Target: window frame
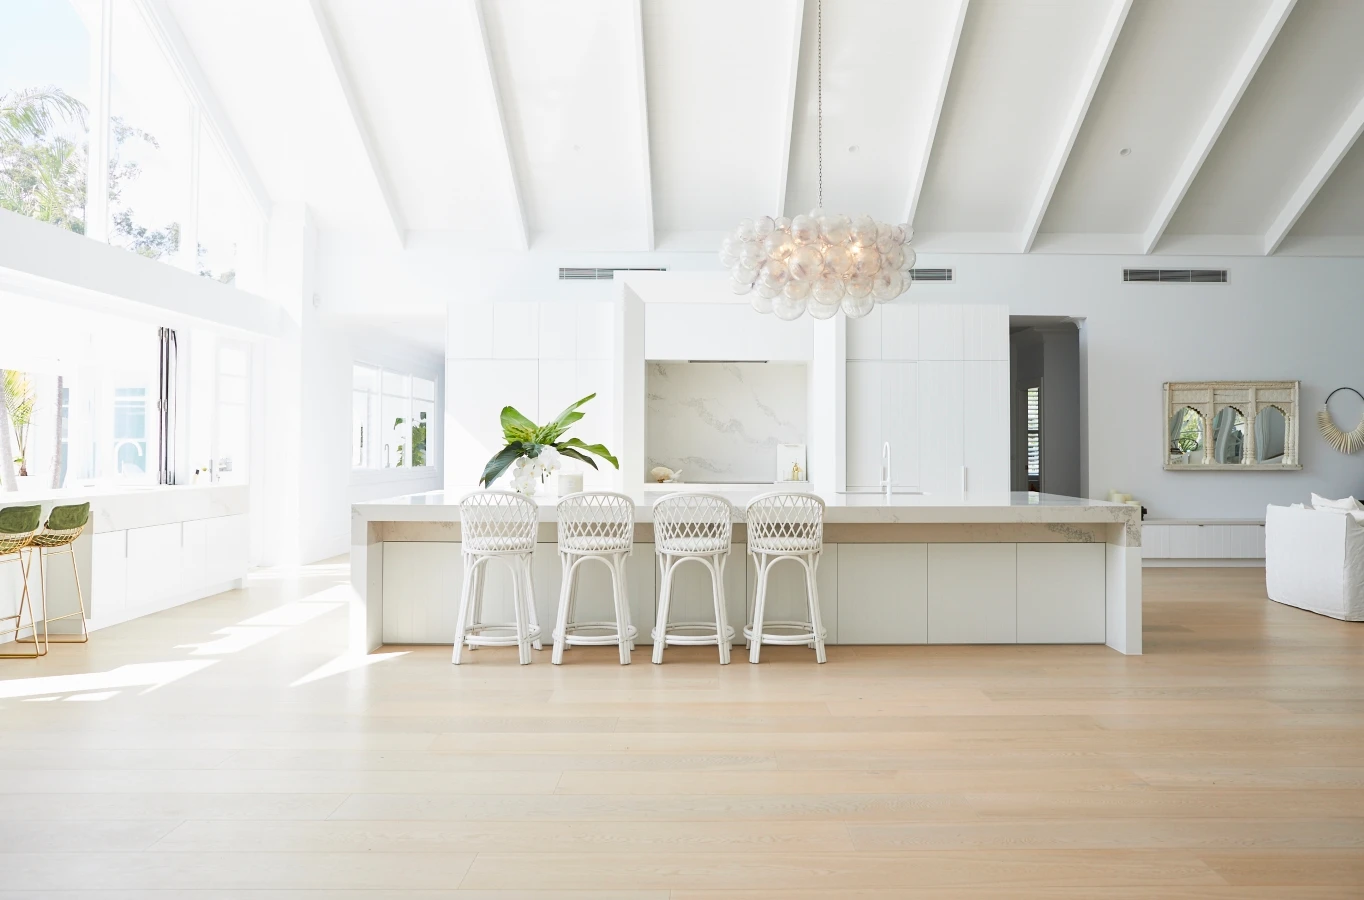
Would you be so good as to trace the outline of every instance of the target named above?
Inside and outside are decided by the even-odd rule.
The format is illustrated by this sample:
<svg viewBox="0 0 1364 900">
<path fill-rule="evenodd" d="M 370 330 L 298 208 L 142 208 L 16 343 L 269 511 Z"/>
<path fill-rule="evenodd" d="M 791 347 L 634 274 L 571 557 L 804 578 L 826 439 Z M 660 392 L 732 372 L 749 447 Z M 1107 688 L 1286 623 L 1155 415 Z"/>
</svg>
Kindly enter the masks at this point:
<svg viewBox="0 0 1364 900">
<path fill-rule="evenodd" d="M 431 474 L 437 467 L 434 458 L 434 422 L 438 391 L 436 379 L 402 369 L 357 360 L 352 363 L 350 451 L 352 473 L 398 473 Z M 418 403 L 431 404 L 430 417 L 427 422 L 423 466 L 411 465 L 414 409 Z M 392 400 L 400 403 L 406 439 L 395 448 L 383 442 L 388 430 L 383 426 L 390 416 L 384 409 Z M 416 397 L 415 386 L 418 381 L 431 385 L 432 400 Z M 356 416 L 361 395 L 365 400 L 364 427 L 357 429 Z M 403 393 L 389 391 L 390 379 L 402 379 Z M 371 384 L 363 386 L 359 385 L 361 372 L 365 372 Z M 400 458 L 404 461 L 400 464 L 384 464 Z M 386 458 L 383 449 L 386 445 L 390 448 Z"/>
</svg>

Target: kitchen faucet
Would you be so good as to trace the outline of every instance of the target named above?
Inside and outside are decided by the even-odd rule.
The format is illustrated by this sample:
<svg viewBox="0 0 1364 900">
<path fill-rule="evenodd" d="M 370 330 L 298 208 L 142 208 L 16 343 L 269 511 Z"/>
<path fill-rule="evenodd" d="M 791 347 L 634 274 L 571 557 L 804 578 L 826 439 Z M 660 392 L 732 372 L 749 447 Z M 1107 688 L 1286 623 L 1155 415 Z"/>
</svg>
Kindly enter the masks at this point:
<svg viewBox="0 0 1364 900">
<path fill-rule="evenodd" d="M 882 455 L 882 476 L 881 480 L 887 500 L 891 495 L 891 445 L 889 441 L 883 442 Z"/>
</svg>

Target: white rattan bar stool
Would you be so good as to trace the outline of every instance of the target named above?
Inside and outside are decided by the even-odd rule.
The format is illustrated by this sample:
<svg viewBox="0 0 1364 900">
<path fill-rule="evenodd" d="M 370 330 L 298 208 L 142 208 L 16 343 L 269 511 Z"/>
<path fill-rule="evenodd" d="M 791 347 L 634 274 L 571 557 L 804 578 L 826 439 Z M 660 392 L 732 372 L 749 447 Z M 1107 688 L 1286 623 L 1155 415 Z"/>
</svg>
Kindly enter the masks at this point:
<svg viewBox="0 0 1364 900">
<path fill-rule="evenodd" d="M 579 645 L 618 645 L 621 665 L 629 664 L 638 630 L 631 624 L 625 574 L 625 561 L 633 549 L 634 501 L 626 495 L 609 492 L 581 492 L 567 495 L 557 503 L 558 547 L 562 568 L 561 588 L 553 639 L 552 664 L 561 664 L 565 647 Z M 611 571 L 615 622 L 578 622 L 574 620 L 577 592 L 576 580 L 579 567 L 589 560 L 599 561 Z"/>
<path fill-rule="evenodd" d="M 817 569 L 823 546 L 822 537 L 824 501 L 816 495 L 805 493 L 774 492 L 755 497 L 746 508 L 748 550 L 754 561 L 757 572 L 753 623 L 742 632 L 749 643 L 750 663 L 759 663 L 761 644 L 786 645 L 806 645 L 815 648 L 817 663 L 826 662 L 825 643 L 826 631 L 821 623 L 817 583 Z M 810 621 L 766 621 L 765 610 L 770 572 L 775 564 L 786 560 L 795 561 L 805 570 Z"/>
<path fill-rule="evenodd" d="M 540 630 L 535 611 L 531 565 L 535 546 L 538 509 L 535 503 L 522 495 L 504 491 L 479 491 L 465 496 L 460 500 L 461 534 L 464 575 L 453 650 L 452 663 L 460 664 L 463 647 L 496 646 L 517 646 L 520 664 L 531 663 L 531 649 L 541 649 Z M 486 623 L 481 621 L 485 570 L 493 559 L 501 560 L 509 566 L 512 575 L 514 623 Z"/>
<path fill-rule="evenodd" d="M 718 645 L 720 665 L 730 663 L 730 645 L 734 638 L 734 629 L 727 624 L 723 577 L 732 539 L 733 507 L 727 499 L 713 494 L 682 492 L 663 497 L 653 505 L 655 544 L 661 577 L 656 626 L 653 630 L 653 663 L 661 665 L 666 645 Z M 674 576 L 678 566 L 689 561 L 700 563 L 709 571 L 712 584 L 715 614 L 713 622 L 668 622 Z"/>
</svg>

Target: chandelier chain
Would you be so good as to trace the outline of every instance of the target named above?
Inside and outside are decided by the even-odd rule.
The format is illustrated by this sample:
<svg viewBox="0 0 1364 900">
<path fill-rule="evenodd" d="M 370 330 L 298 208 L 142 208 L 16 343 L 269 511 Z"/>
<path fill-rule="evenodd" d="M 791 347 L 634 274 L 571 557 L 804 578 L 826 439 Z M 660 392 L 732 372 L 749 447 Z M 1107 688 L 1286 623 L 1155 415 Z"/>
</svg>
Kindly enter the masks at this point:
<svg viewBox="0 0 1364 900">
<path fill-rule="evenodd" d="M 823 183 L 822 160 L 822 0 L 818 0 L 817 5 L 817 145 L 818 167 L 818 198 L 817 207 L 822 209 L 823 205 L 822 198 Z"/>
</svg>

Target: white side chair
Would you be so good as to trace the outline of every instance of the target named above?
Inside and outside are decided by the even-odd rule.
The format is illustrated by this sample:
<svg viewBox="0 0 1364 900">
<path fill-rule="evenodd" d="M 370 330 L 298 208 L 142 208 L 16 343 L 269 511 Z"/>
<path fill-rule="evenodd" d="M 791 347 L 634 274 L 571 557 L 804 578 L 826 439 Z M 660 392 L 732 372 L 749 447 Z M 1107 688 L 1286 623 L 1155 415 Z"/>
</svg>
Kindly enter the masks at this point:
<svg viewBox="0 0 1364 900">
<path fill-rule="evenodd" d="M 720 665 L 730 663 L 730 645 L 734 638 L 734 629 L 727 624 L 723 576 L 732 538 L 733 507 L 726 498 L 711 494 L 684 492 L 666 496 L 655 503 L 653 511 L 656 552 L 660 568 L 661 582 L 656 625 L 653 631 L 653 663 L 661 665 L 666 645 L 718 645 Z M 680 565 L 689 561 L 701 563 L 711 575 L 715 613 L 714 622 L 668 622 L 674 574 Z"/>
<path fill-rule="evenodd" d="M 631 624 L 624 564 L 633 547 L 634 501 L 626 495 L 609 492 L 581 492 L 564 496 L 558 503 L 558 546 L 562 569 L 561 589 L 553 638 L 552 664 L 561 665 L 565 647 L 580 645 L 618 645 L 621 665 L 629 664 L 638 630 Z M 578 568 L 590 560 L 598 561 L 610 569 L 615 622 L 575 622 Z"/>
<path fill-rule="evenodd" d="M 823 548 L 822 533 L 824 502 L 818 496 L 806 493 L 774 492 L 755 497 L 746 508 L 748 550 L 754 561 L 757 573 L 753 621 L 743 632 L 749 644 L 750 663 L 759 663 L 761 645 L 807 645 L 815 650 L 818 664 L 826 661 L 825 642 L 826 632 L 820 618 L 817 578 L 818 565 Z M 806 579 L 810 621 L 765 620 L 769 576 L 774 564 L 788 560 L 796 562 L 803 568 Z"/>
<path fill-rule="evenodd" d="M 453 664 L 460 665 L 462 650 L 467 645 L 471 650 L 481 646 L 517 646 L 521 665 L 530 664 L 532 648 L 541 650 L 540 629 L 535 612 L 531 563 L 535 547 L 538 509 L 535 503 L 522 495 L 505 491 L 478 491 L 463 497 L 460 502 L 461 534 L 464 575 L 452 657 Z M 512 573 L 514 624 L 481 622 L 484 583 L 487 565 L 494 559 L 507 563 Z"/>
</svg>

